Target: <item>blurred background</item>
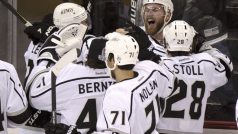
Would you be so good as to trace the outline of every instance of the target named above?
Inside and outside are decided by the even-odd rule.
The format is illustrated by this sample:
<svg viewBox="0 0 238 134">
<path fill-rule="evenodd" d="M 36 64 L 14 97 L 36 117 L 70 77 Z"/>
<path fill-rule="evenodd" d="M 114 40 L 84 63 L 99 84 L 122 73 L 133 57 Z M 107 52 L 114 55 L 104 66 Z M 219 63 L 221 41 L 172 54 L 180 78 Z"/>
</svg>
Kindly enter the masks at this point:
<svg viewBox="0 0 238 134">
<path fill-rule="evenodd" d="M 230 57 L 234 65 L 234 70 L 230 82 L 218 90 L 214 91 L 208 101 L 206 115 L 206 120 L 208 124 L 205 123 L 205 127 L 212 127 L 217 126 L 221 127 L 228 126 L 228 128 L 234 128 L 235 120 L 235 105 L 238 94 L 238 0 L 172 0 L 174 4 L 174 12 L 172 20 L 182 19 L 187 21 L 190 24 L 194 26 L 196 30 L 205 36 L 207 31 L 215 31 L 215 34 L 207 36 L 206 41 L 214 42 L 213 46 L 217 47 L 221 51 Z M 122 22 L 121 18 L 125 18 L 129 20 L 133 20 L 138 25 L 144 25 L 140 15 L 142 0 L 75 0 L 69 1 L 83 5 L 90 12 L 92 27 L 90 33 L 97 36 L 101 36 L 113 31 L 116 27 L 120 26 Z M 0 13 L 1 17 L 0 22 L 0 41 L 1 39 L 0 48 L 0 59 L 12 63 L 16 68 L 22 82 L 23 82 L 26 69 L 24 59 L 24 54 L 30 42 L 26 35 L 23 31 L 25 27 L 12 13 L 0 3 Z M 59 4 L 65 1 L 62 0 L 6 0 L 23 16 L 30 22 L 35 22 L 40 21 L 46 15 L 53 12 L 54 8 Z M 223 125 L 216 124 L 218 121 L 222 121 Z M 91 2 L 91 6 L 87 5 L 89 1 Z M 131 6 L 131 4 L 135 4 L 136 6 Z M 211 124 L 209 126 L 209 120 Z"/>
</svg>

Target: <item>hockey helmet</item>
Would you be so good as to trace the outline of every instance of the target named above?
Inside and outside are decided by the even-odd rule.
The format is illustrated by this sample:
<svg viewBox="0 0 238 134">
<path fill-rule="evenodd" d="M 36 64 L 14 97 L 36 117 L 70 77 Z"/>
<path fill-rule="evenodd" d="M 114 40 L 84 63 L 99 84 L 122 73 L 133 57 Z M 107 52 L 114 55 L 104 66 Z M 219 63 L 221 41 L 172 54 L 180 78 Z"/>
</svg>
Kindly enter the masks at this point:
<svg viewBox="0 0 238 134">
<path fill-rule="evenodd" d="M 107 62 L 108 58 L 108 57 L 110 53 L 114 55 L 115 65 L 114 63 L 114 68 L 109 68 L 110 70 L 114 70 L 117 64 L 118 65 L 128 65 L 133 64 L 134 66 L 138 60 L 139 49 L 139 45 L 138 44 L 134 38 L 128 35 L 125 35 L 115 32 L 105 35 L 108 40 L 106 43 L 105 50 L 105 57 Z"/>
<path fill-rule="evenodd" d="M 190 52 L 192 49 L 193 39 L 196 34 L 196 32 L 193 27 L 188 24 L 187 22 L 181 20 L 178 20 L 174 21 L 169 24 L 164 28 L 163 33 L 164 38 L 167 50 L 170 51 L 179 51 Z"/>
<path fill-rule="evenodd" d="M 87 13 L 85 9 L 81 6 L 77 4 L 71 3 L 63 3 L 59 5 L 55 8 L 53 15 L 54 24 L 59 28 L 61 28 L 69 24 L 76 23 L 81 23 L 83 21 L 87 20 Z"/>
</svg>

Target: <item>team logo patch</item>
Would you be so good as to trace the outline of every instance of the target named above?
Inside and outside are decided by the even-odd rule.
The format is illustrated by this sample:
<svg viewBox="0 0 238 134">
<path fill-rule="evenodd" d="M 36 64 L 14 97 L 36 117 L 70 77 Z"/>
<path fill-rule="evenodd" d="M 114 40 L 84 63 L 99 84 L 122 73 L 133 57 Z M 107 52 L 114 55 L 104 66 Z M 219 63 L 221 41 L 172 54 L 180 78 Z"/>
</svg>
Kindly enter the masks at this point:
<svg viewBox="0 0 238 134">
<path fill-rule="evenodd" d="M 68 9 L 63 9 L 61 12 L 62 16 L 64 14 L 71 13 L 75 14 L 74 10 L 72 9 L 74 8 L 66 8 Z"/>
</svg>

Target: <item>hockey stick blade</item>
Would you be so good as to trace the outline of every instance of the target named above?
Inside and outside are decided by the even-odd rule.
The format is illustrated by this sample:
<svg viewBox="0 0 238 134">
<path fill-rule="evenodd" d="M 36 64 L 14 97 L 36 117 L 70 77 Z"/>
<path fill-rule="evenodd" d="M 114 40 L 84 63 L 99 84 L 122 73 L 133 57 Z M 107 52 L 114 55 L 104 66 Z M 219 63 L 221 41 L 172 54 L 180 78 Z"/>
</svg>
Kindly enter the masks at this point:
<svg viewBox="0 0 238 134">
<path fill-rule="evenodd" d="M 21 15 L 19 14 L 15 8 L 13 8 L 13 6 L 8 3 L 8 2 L 4 0 L 0 0 L 0 3 L 1 1 L 3 5 L 9 10 L 22 22 L 23 22 L 26 27 L 31 26 L 33 25 L 28 21 Z"/>
<path fill-rule="evenodd" d="M 52 68 L 52 71 L 57 77 L 60 71 L 61 71 L 63 67 L 70 63 L 71 63 L 75 60 L 77 59 L 78 53 L 76 48 L 75 48 L 71 50 L 64 55 Z"/>
</svg>

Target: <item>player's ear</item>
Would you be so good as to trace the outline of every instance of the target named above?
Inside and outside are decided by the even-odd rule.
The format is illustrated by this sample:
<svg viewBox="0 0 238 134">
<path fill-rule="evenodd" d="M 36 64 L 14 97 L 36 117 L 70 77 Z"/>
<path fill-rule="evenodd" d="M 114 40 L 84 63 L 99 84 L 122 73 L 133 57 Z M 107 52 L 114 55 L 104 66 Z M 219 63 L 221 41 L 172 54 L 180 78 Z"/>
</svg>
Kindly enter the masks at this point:
<svg viewBox="0 0 238 134">
<path fill-rule="evenodd" d="M 114 65 L 115 59 L 114 61 L 114 56 L 111 52 L 108 56 L 108 60 L 107 61 L 109 67 L 113 67 Z"/>
<path fill-rule="evenodd" d="M 165 22 L 168 23 L 171 19 L 172 15 L 170 11 L 169 11 L 165 17 Z"/>
</svg>

